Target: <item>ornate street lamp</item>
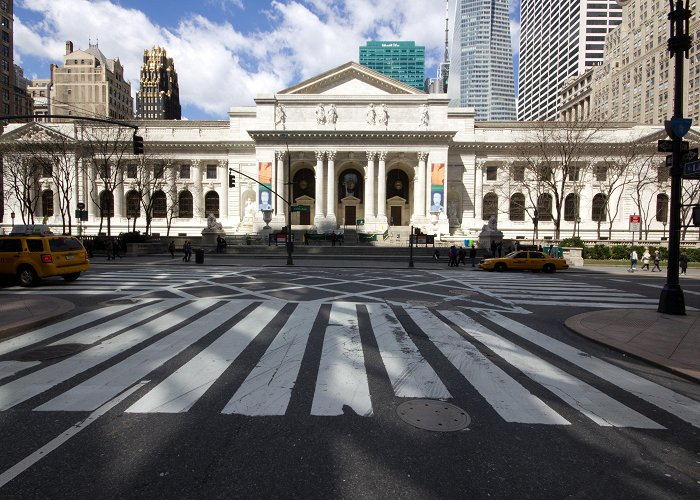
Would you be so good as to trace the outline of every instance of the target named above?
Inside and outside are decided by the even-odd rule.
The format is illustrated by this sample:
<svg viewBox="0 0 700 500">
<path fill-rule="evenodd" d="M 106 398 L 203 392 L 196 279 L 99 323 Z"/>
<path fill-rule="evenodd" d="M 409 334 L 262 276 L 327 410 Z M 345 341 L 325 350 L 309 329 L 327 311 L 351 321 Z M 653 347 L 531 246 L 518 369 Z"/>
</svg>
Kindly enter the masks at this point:
<svg viewBox="0 0 700 500">
<path fill-rule="evenodd" d="M 287 239 L 286 243 L 287 255 L 287 265 L 293 265 L 293 260 L 292 256 L 293 248 L 292 236 L 291 217 L 292 184 L 291 173 L 291 162 L 288 141 L 288 134 L 284 133 L 280 135 L 285 140 L 287 155 L 286 154 L 287 164 Z"/>
</svg>

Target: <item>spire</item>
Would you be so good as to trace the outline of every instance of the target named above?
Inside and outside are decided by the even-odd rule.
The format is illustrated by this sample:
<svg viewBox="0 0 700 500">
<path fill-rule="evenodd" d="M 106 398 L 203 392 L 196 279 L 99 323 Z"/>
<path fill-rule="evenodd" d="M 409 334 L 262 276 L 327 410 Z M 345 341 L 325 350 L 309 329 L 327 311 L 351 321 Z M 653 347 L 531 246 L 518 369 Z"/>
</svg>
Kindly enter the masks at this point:
<svg viewBox="0 0 700 500">
<path fill-rule="evenodd" d="M 445 44 L 444 57 L 443 61 L 438 68 L 437 81 L 441 92 L 445 93 L 447 92 L 449 72 L 450 63 L 449 50 L 449 0 L 446 0 L 446 8 L 445 31 Z"/>
<path fill-rule="evenodd" d="M 443 63 L 448 64 L 449 62 L 449 50 L 448 46 L 449 24 L 449 0 L 446 0 L 446 4 L 445 33 L 445 46 L 444 59 Z"/>
</svg>

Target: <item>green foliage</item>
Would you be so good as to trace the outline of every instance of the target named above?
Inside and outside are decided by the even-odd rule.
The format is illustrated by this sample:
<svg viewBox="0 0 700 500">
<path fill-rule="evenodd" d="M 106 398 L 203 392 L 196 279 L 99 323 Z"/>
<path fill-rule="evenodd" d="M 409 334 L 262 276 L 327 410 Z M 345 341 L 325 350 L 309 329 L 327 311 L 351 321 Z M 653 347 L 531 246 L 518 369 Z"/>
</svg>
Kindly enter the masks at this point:
<svg viewBox="0 0 700 500">
<path fill-rule="evenodd" d="M 578 237 L 572 237 L 570 238 L 562 239 L 558 246 L 563 247 L 570 247 L 585 248 L 585 245 L 582 239 Z"/>
<path fill-rule="evenodd" d="M 611 251 L 610 246 L 598 244 L 592 247 L 584 247 L 583 257 L 589 259 L 602 260 L 606 260 L 611 258 Z"/>
<path fill-rule="evenodd" d="M 149 241 L 150 237 L 146 234 L 141 234 L 140 231 L 133 231 L 135 232 L 121 233 L 120 232 L 119 239 L 125 243 L 140 243 Z"/>
</svg>

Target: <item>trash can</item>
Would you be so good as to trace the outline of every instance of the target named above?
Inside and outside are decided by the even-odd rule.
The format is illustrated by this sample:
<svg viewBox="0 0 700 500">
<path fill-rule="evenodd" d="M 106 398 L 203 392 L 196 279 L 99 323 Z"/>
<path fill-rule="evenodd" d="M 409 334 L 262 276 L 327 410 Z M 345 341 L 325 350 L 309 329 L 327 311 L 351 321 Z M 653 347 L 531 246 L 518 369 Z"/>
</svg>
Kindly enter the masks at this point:
<svg viewBox="0 0 700 500">
<path fill-rule="evenodd" d="M 204 250 L 200 248 L 195 250 L 195 262 L 198 264 L 203 264 L 204 262 Z"/>
</svg>

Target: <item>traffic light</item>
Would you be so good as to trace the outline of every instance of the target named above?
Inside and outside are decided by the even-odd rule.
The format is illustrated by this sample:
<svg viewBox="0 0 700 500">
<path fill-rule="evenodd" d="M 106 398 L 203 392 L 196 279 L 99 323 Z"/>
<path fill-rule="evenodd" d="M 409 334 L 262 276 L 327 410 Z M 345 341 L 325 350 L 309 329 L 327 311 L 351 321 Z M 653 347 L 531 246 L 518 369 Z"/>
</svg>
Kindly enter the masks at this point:
<svg viewBox="0 0 700 500">
<path fill-rule="evenodd" d="M 136 155 L 144 154 L 144 150 L 143 137 L 135 134 L 133 136 L 133 153 Z"/>
<path fill-rule="evenodd" d="M 229 188 L 233 188 L 235 187 L 236 179 L 235 174 L 231 172 L 229 172 Z"/>
</svg>

